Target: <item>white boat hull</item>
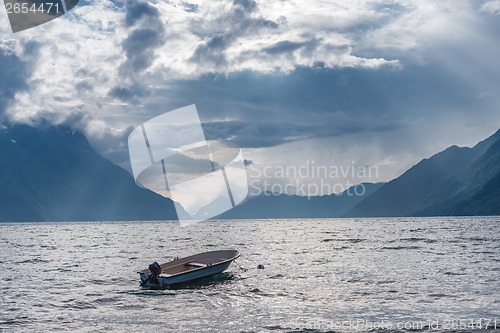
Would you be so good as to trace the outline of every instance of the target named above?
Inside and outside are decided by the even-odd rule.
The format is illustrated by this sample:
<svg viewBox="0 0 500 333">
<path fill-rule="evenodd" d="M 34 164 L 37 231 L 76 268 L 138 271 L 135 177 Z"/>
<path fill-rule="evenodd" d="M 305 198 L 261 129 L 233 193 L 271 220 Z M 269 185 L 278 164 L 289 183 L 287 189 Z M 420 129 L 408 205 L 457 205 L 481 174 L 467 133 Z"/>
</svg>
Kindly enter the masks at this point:
<svg viewBox="0 0 500 333">
<path fill-rule="evenodd" d="M 142 281 L 147 281 L 141 285 L 148 289 L 164 288 L 168 288 L 169 286 L 188 282 L 221 273 L 226 270 L 235 259 L 239 257 L 239 252 L 235 250 L 225 250 L 221 251 L 214 251 L 202 253 L 184 258 L 176 259 L 170 262 L 161 265 L 162 271 L 157 277 L 152 278 L 148 278 L 151 272 L 147 269 L 139 272 Z"/>
</svg>

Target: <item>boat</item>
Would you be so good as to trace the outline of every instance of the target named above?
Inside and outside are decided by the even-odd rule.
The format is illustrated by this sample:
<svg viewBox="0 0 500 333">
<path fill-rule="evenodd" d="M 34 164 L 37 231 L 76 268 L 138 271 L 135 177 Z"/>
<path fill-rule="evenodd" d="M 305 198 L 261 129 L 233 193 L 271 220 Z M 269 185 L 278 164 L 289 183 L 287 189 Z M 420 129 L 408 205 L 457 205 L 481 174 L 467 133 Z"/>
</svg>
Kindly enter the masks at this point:
<svg viewBox="0 0 500 333">
<path fill-rule="evenodd" d="M 140 275 L 140 283 L 141 287 L 149 289 L 163 289 L 173 285 L 186 283 L 191 281 L 221 273 L 227 269 L 233 261 L 239 257 L 240 253 L 236 250 L 221 250 L 205 252 L 181 258 L 176 258 L 171 261 L 160 265 L 156 262 L 150 264 L 148 268 L 138 272 Z"/>
</svg>

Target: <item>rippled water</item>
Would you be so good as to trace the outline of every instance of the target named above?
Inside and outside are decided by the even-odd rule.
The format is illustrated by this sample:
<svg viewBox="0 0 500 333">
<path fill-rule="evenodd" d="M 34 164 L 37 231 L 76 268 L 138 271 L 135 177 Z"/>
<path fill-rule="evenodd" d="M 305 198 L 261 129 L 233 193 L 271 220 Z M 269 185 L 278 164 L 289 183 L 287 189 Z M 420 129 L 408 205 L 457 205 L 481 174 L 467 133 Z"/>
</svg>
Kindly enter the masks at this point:
<svg viewBox="0 0 500 333">
<path fill-rule="evenodd" d="M 105 223 L 0 223 L 0 260 L 1 276 L 0 331 L 53 331 L 117 332 L 317 332 L 451 330 L 471 331 L 500 330 L 500 217 L 476 218 L 347 219 L 211 221 L 183 227 L 167 222 Z M 155 260 L 162 261 L 199 252 L 227 248 L 239 249 L 241 256 L 226 273 L 180 289 L 156 291 L 141 290 L 136 272 Z M 263 264 L 265 269 L 257 269 L 257 264 Z"/>
</svg>

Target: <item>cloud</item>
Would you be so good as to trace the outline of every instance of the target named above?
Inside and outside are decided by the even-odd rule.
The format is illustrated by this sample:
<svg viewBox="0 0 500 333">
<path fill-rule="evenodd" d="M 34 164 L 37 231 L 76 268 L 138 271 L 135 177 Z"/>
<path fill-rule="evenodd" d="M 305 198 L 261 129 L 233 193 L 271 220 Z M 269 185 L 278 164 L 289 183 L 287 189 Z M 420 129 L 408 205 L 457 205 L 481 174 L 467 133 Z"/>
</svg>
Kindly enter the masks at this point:
<svg viewBox="0 0 500 333">
<path fill-rule="evenodd" d="M 2 95 L 0 105 L 12 121 L 33 123 L 44 117 L 54 123 L 65 122 L 85 131 L 96 148 L 123 166 L 128 158 L 125 138 L 132 127 L 169 110 L 196 103 L 209 137 L 231 140 L 249 149 L 262 149 L 289 160 L 302 160 L 304 151 L 313 149 L 320 141 L 327 146 L 330 139 L 352 147 L 343 151 L 346 160 L 357 154 L 366 155 L 369 151 L 355 148 L 362 146 L 381 152 L 373 160 L 391 156 L 391 161 L 415 161 L 450 144 L 468 144 L 478 140 L 498 124 L 498 110 L 500 106 L 498 25 L 494 0 L 478 4 L 472 0 L 414 1 L 388 0 L 353 1 L 335 0 L 200 1 L 142 1 L 115 2 L 104 0 L 82 2 L 65 17 L 19 34 L 11 34 L 7 20 L 0 20 L 0 34 L 15 40 L 16 54 L 1 55 Z M 256 166 L 273 157 L 260 150 L 258 156 L 251 158 Z M 411 157 L 402 149 L 390 151 L 392 140 L 413 150 Z"/>
<path fill-rule="evenodd" d="M 119 72 L 122 79 L 119 86 L 113 87 L 110 91 L 110 96 L 116 98 L 126 101 L 133 101 L 147 96 L 148 92 L 139 82 L 141 79 L 141 74 L 149 68 L 155 59 L 155 50 L 165 43 L 165 28 L 159 10 L 149 2 L 136 0 L 125 1 L 125 27 L 133 30 L 131 30 L 121 44 L 123 50 L 126 56 L 126 60 L 120 65 Z"/>
<path fill-rule="evenodd" d="M 193 31 L 201 40 L 196 47 L 191 58 L 189 60 L 194 63 L 213 67 L 216 72 L 220 71 L 224 72 L 226 67 L 231 65 L 232 60 L 229 54 L 229 51 L 235 43 L 244 38 L 255 34 L 266 33 L 266 30 L 274 30 L 278 28 L 278 23 L 258 16 L 254 18 L 252 15 L 257 12 L 258 7 L 256 2 L 251 0 L 235 0 L 232 7 L 228 11 L 206 23 L 205 32 L 193 26 Z M 230 25 L 231 29 L 224 28 Z"/>
<path fill-rule="evenodd" d="M 36 42 L 40 57 L 28 59 L 34 69 L 28 78 L 29 92 L 19 93 L 9 113 L 15 121 L 24 121 L 53 113 L 59 115 L 53 119 L 62 119 L 74 112 L 86 112 L 94 116 L 89 118 L 117 124 L 116 118 L 130 117 L 129 123 L 141 115 L 142 105 L 153 102 L 167 103 L 151 93 L 179 79 L 195 80 L 211 73 L 229 74 L 242 71 L 270 73 L 277 71 L 288 72 L 301 67 L 348 67 L 375 68 L 389 64 L 397 64 L 397 60 L 386 61 L 379 57 L 358 57 L 352 54 L 353 42 L 334 26 L 316 29 L 316 20 L 310 19 L 306 25 L 298 14 L 314 7 L 296 2 L 294 11 L 285 8 L 278 2 L 273 2 L 276 8 L 268 8 L 268 3 L 250 1 L 194 2 L 188 4 L 176 1 L 151 3 L 130 1 L 123 6 L 104 0 L 88 2 L 74 9 L 69 15 L 39 27 L 14 35 L 21 50 Z M 0 31 L 7 34 L 7 22 L 2 23 Z M 120 126 L 127 122 L 119 120 Z M 129 110 L 137 110 L 132 115 Z"/>
<path fill-rule="evenodd" d="M 312 122 L 308 124 L 304 116 L 301 124 L 289 122 L 243 122 L 239 121 L 207 122 L 203 124 L 205 135 L 208 140 L 228 141 L 233 142 L 244 148 L 272 147 L 291 142 L 315 138 L 335 137 L 349 134 L 362 133 L 368 131 L 379 133 L 393 130 L 399 127 L 405 127 L 403 125 L 384 122 L 366 122 L 366 120 L 357 119 L 350 119 L 350 121 L 340 121 L 343 115 L 335 114 L 328 116 L 324 116 L 323 122 Z"/>
<path fill-rule="evenodd" d="M 483 4 L 480 9 L 480 11 L 492 14 L 500 15 L 500 1 L 498 0 L 494 0 L 492 1 L 488 1 Z"/>
<path fill-rule="evenodd" d="M 126 1 L 125 4 L 126 11 L 125 20 L 126 27 L 130 27 L 137 23 L 141 19 L 143 19 L 148 22 L 151 18 L 154 22 L 161 16 L 157 8 L 152 5 L 152 4 L 145 1 Z"/>
<path fill-rule="evenodd" d="M 18 57 L 15 40 L 4 40 L 0 42 L 0 121 L 2 121 L 7 107 L 13 102 L 15 95 L 18 91 L 26 90 L 28 87 L 26 79 L 29 73 L 28 66 Z"/>
<path fill-rule="evenodd" d="M 205 135 L 208 140 L 228 141 L 234 142 L 242 147 L 269 147 L 278 145 L 298 139 L 303 139 L 312 136 L 313 131 L 317 129 L 310 126 L 303 126 L 287 123 L 270 123 L 256 122 L 227 121 L 223 122 L 208 122 L 203 124 Z"/>
<path fill-rule="evenodd" d="M 167 42 L 157 50 L 159 56 L 155 61 L 150 71 L 165 71 L 168 76 L 175 78 L 195 78 L 211 73 L 221 73 L 226 74 L 247 70 L 259 72 L 290 72 L 298 67 L 305 66 L 310 67 L 321 66 L 329 68 L 355 67 L 364 68 L 378 68 L 382 66 L 399 67 L 398 59 L 385 59 L 381 57 L 364 57 L 353 54 L 354 40 L 351 40 L 346 27 L 331 23 L 336 21 L 334 16 L 327 21 L 320 18 L 325 24 L 318 27 L 315 15 L 320 14 L 313 11 L 309 14 L 311 19 L 304 23 L 302 16 L 316 6 L 300 2 L 294 2 L 295 11 L 290 11 L 286 3 L 279 1 L 262 2 L 248 1 L 197 2 L 191 5 L 196 6 L 196 11 L 186 11 L 184 3 L 173 2 L 156 4 L 156 6 L 168 23 L 166 34 Z M 351 14 L 356 17 L 358 22 L 366 18 L 364 14 L 360 18 L 354 10 Z M 324 11 L 335 14 L 336 4 Z"/>
</svg>

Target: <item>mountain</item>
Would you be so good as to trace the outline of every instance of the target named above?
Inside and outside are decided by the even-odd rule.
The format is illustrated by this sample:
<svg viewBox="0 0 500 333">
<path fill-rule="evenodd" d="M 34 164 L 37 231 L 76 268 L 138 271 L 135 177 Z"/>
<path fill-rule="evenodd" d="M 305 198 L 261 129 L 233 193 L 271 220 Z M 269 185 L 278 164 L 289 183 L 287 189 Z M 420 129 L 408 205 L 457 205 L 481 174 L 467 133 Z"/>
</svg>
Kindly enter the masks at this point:
<svg viewBox="0 0 500 333">
<path fill-rule="evenodd" d="M 436 194 L 439 198 L 436 203 L 418 212 L 419 215 L 500 215 L 500 130 L 496 135 L 497 141 L 492 142 L 487 151 L 477 159 L 473 163 L 467 170 L 454 177 L 448 181 L 438 190 Z"/>
<path fill-rule="evenodd" d="M 493 215 L 500 214 L 500 194 L 498 188 L 500 184 L 500 129 L 495 134 L 471 148 L 462 148 L 453 146 L 429 158 L 423 160 L 396 179 L 384 185 L 345 214 L 346 217 L 414 216 L 453 215 Z"/>
<path fill-rule="evenodd" d="M 26 125 L 13 125 L 0 130 L 0 221 L 84 221 L 127 220 L 156 220 L 177 219 L 173 202 L 148 190 L 138 187 L 128 172 L 112 163 L 95 152 L 82 134 L 64 126 L 46 126 L 40 130 Z"/>
<path fill-rule="evenodd" d="M 350 209 L 384 184 L 382 183 L 373 184 L 371 183 L 364 183 L 350 188 L 339 195 L 329 195 L 309 197 L 292 195 L 266 193 L 256 197 L 251 198 L 227 212 L 217 217 L 219 219 L 260 219 L 283 218 L 321 218 L 340 217 Z"/>
</svg>

